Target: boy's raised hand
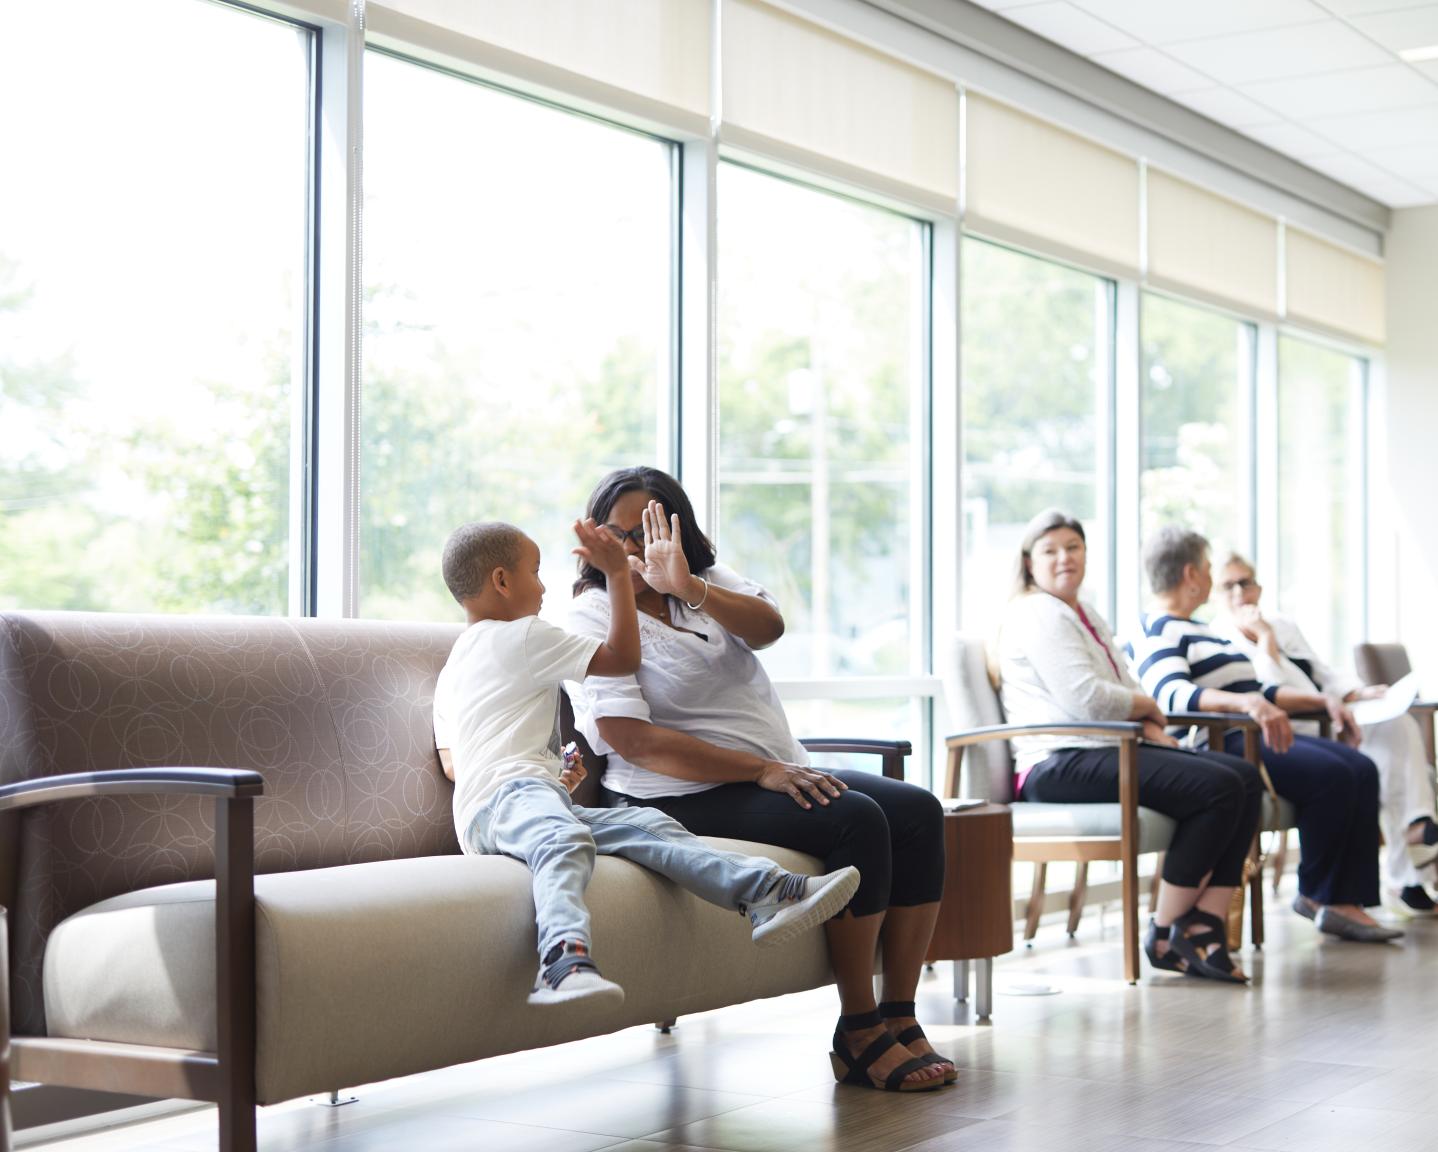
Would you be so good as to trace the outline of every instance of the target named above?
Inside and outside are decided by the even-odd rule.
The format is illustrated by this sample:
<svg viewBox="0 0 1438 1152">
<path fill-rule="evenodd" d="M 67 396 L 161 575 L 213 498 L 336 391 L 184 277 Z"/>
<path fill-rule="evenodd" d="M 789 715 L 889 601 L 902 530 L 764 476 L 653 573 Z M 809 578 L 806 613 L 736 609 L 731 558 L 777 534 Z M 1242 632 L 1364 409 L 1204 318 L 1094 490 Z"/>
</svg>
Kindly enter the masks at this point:
<svg viewBox="0 0 1438 1152">
<path fill-rule="evenodd" d="M 592 517 L 575 521 L 573 529 L 580 544 L 572 552 L 610 577 L 627 574 L 629 569 L 623 543 L 612 535 L 607 529 L 597 525 Z"/>
</svg>

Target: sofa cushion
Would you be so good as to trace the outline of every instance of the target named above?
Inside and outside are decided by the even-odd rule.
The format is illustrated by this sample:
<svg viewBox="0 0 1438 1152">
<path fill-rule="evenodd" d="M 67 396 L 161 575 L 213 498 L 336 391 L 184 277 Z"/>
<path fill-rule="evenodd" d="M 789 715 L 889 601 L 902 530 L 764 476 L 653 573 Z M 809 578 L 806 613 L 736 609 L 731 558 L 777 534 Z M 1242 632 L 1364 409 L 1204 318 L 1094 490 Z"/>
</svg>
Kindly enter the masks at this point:
<svg viewBox="0 0 1438 1152">
<path fill-rule="evenodd" d="M 708 904 L 641 867 L 615 858 L 599 858 L 587 895 L 594 922 L 594 952 L 605 974 L 627 990 L 622 1008 L 543 1012 L 525 1002 L 538 964 L 529 871 L 509 858 L 446 856 L 380 861 L 256 877 L 257 1083 L 261 1103 L 428 1070 L 749 1000 L 822 986 L 832 980 L 822 931 L 775 950 L 755 948 L 746 918 Z M 49 1035 L 215 1050 L 213 883 L 198 881 L 149 888 L 104 900 L 64 920 L 50 936 L 43 960 Z M 718 846 L 769 856 L 795 871 L 818 872 L 815 858 L 770 846 L 715 839 Z"/>
<path fill-rule="evenodd" d="M 1117 837 L 1121 834 L 1121 806 L 1116 803 L 1055 804 L 1036 802 L 1018 802 L 1011 805 L 1015 839 L 1030 838 Z M 1169 817 L 1141 806 L 1138 811 L 1139 823 L 1139 854 L 1166 851 L 1172 837 L 1176 822 Z"/>
</svg>

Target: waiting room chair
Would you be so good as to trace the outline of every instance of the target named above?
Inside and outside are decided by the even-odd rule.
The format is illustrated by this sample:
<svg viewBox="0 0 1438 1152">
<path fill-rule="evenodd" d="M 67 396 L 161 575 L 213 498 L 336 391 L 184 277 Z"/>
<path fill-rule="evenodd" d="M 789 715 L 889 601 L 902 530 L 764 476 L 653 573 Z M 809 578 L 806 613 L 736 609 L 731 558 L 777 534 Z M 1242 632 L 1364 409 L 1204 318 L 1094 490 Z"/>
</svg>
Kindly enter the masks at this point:
<svg viewBox="0 0 1438 1152">
<path fill-rule="evenodd" d="M 1412 668 L 1405 646 L 1400 643 L 1357 643 L 1353 650 L 1355 670 L 1365 684 L 1393 684 L 1411 672 Z M 1418 720 L 1423 736 L 1425 753 L 1428 763 L 1435 764 L 1435 714 L 1438 710 L 1438 702 L 1419 700 L 1412 705 L 1409 712 Z"/>
<path fill-rule="evenodd" d="M 945 692 L 951 719 L 962 728 L 949 738 L 944 795 L 978 798 L 1009 805 L 1013 814 L 1014 859 L 1034 864 L 1034 881 L 1025 928 L 1025 941 L 1034 938 L 1043 904 L 1047 863 L 1072 860 L 1079 868 L 1069 907 L 1069 932 L 1075 931 L 1083 906 L 1088 862 L 1099 860 L 1118 861 L 1122 867 L 1121 886 L 1125 981 L 1137 982 L 1139 965 L 1138 855 L 1165 851 L 1172 838 L 1174 821 L 1137 803 L 1137 749 L 1142 726 L 1131 721 L 1052 725 L 1012 725 L 1005 723 L 1001 703 L 988 674 L 983 639 L 959 633 L 945 666 Z M 1013 761 L 1008 738 L 1017 735 L 1105 735 L 1119 738 L 1120 768 L 1119 794 L 1114 803 L 1052 804 L 1020 801 L 1015 797 Z M 1206 726 L 1214 743 L 1220 743 L 1222 733 L 1235 727 L 1244 731 L 1247 758 L 1258 763 L 1258 727 L 1246 717 L 1212 713 L 1183 713 L 1169 717 L 1173 723 Z M 1252 904 L 1252 940 L 1259 947 L 1263 941 L 1261 863 L 1256 844 L 1247 874 Z M 1294 809 L 1275 795 L 1265 775 L 1269 789 L 1261 829 L 1293 826 Z M 1240 944 L 1241 924 L 1230 923 L 1230 947 Z"/>
</svg>

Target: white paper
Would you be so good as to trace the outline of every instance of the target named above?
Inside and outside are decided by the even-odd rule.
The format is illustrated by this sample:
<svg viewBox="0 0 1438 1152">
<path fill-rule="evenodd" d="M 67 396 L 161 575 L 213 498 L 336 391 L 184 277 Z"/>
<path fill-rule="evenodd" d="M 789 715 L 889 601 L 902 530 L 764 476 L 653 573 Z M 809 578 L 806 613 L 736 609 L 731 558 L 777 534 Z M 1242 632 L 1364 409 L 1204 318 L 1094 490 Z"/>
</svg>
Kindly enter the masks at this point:
<svg viewBox="0 0 1438 1152">
<path fill-rule="evenodd" d="M 1359 725 L 1364 727 L 1388 721 L 1406 713 L 1417 697 L 1418 685 L 1416 673 L 1410 673 L 1389 687 L 1383 696 L 1376 699 L 1358 701 L 1351 704 L 1350 709 Z"/>
</svg>

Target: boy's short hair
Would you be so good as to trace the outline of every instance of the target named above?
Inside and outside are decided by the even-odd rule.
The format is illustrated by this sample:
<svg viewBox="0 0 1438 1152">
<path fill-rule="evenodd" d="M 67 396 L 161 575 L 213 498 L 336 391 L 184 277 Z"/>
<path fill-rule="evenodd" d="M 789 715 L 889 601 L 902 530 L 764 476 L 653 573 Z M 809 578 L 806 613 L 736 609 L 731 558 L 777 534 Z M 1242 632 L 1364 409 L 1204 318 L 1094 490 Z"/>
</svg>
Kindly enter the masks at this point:
<svg viewBox="0 0 1438 1152">
<path fill-rule="evenodd" d="M 486 585 L 493 570 L 498 567 L 512 567 L 518 562 L 521 542 L 525 539 L 524 533 L 513 525 L 503 522 L 470 522 L 452 531 L 443 551 L 442 568 L 445 582 L 456 601 L 460 603 L 481 593 Z"/>
</svg>

